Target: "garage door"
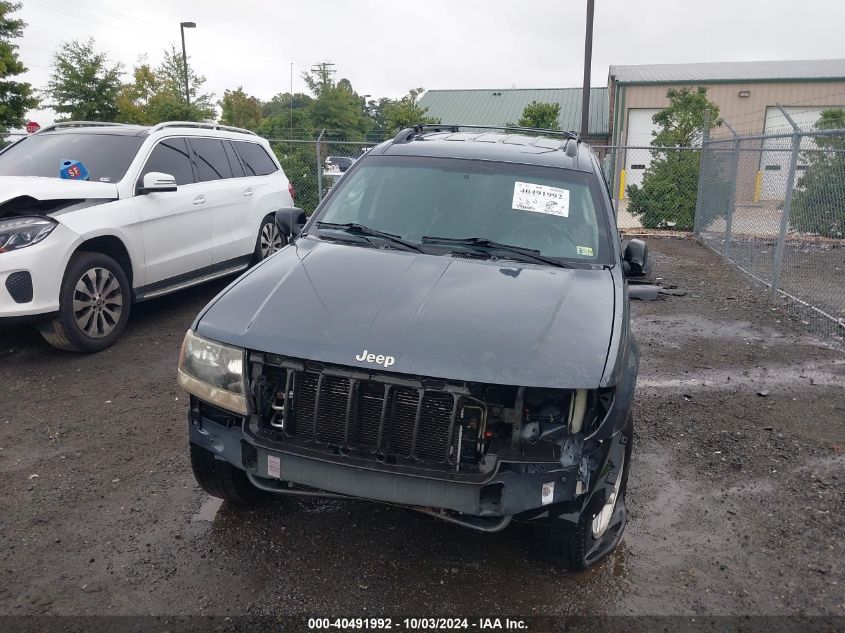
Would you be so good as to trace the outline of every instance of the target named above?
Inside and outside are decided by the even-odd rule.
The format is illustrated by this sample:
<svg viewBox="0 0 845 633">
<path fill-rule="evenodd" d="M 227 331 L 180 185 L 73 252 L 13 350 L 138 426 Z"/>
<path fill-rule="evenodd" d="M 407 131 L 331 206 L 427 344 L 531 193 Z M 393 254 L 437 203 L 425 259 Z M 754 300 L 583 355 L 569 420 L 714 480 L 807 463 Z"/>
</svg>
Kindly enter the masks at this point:
<svg viewBox="0 0 845 633">
<path fill-rule="evenodd" d="M 626 145 L 640 147 L 649 146 L 653 139 L 653 133 L 659 129 L 653 122 L 652 117 L 661 109 L 650 109 L 630 109 L 628 113 Z M 651 159 L 651 152 L 644 149 L 638 150 L 630 149 L 626 151 L 625 167 L 626 173 L 626 184 L 640 185 L 642 183 L 643 173 L 650 163 Z"/>
<path fill-rule="evenodd" d="M 786 192 L 788 174 L 791 157 L 792 139 L 786 136 L 785 138 L 764 139 L 760 168 L 763 174 L 761 200 L 783 200 Z M 793 106 L 783 108 L 802 130 L 811 130 L 820 117 L 822 111 L 829 109 L 832 106 L 820 107 Z M 777 107 L 768 107 L 766 111 L 764 134 L 791 134 L 793 129 L 789 122 Z M 806 166 L 800 154 L 796 172 L 796 182 Z M 812 149 L 815 145 L 812 139 L 805 138 L 802 143 L 802 150 Z"/>
</svg>

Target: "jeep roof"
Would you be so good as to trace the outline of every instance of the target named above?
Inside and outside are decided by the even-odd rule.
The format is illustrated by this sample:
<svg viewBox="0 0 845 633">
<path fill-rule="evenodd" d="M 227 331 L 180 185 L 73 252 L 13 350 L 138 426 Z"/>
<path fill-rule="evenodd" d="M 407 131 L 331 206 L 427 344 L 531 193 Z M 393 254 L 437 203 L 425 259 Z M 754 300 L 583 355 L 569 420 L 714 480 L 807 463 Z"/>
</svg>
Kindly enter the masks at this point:
<svg viewBox="0 0 845 633">
<path fill-rule="evenodd" d="M 393 139 L 371 150 L 372 155 L 439 157 L 437 158 L 461 158 L 519 163 L 568 169 L 589 172 L 594 171 L 590 148 L 575 133 L 528 128 L 490 128 L 478 126 L 427 125 L 403 130 Z M 549 138 L 549 134 L 562 138 Z M 472 131 L 462 131 L 463 127 Z"/>
</svg>

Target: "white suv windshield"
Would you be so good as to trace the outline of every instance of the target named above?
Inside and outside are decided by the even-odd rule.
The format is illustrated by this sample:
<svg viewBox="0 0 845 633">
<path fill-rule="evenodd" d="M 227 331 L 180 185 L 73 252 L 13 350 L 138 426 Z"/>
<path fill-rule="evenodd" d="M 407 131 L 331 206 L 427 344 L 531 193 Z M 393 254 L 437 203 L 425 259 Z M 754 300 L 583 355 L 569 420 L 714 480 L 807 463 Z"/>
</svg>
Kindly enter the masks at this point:
<svg viewBox="0 0 845 633">
<path fill-rule="evenodd" d="M 608 263 L 610 255 L 608 234 L 595 175 L 583 172 L 539 166 L 477 160 L 404 157 L 370 157 L 341 181 L 318 218 L 321 223 L 342 224 L 353 223 L 400 237 L 409 242 L 438 244 L 434 237 L 461 240 L 477 238 L 536 251 L 546 257 L 583 261 L 587 263 Z"/>
<path fill-rule="evenodd" d="M 59 134 L 37 134 L 27 138 L 9 148 L 0 155 L 0 176 L 35 176 L 59 178 L 62 162 L 68 160 L 81 162 L 89 172 L 89 181 L 110 182 L 117 182 L 123 177 L 144 140 L 141 136 L 113 135 L 97 133 L 70 133 L 64 132 Z"/>
</svg>

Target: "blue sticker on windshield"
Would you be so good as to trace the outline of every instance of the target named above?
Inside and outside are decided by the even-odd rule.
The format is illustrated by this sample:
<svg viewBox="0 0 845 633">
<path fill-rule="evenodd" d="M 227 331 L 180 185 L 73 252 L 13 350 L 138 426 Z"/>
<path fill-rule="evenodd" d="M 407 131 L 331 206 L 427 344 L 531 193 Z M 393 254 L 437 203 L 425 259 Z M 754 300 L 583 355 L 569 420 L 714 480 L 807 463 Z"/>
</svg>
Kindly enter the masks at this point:
<svg viewBox="0 0 845 633">
<path fill-rule="evenodd" d="M 59 175 L 61 179 L 84 180 L 89 180 L 89 172 L 81 161 L 75 160 L 61 160 L 60 163 Z"/>
</svg>

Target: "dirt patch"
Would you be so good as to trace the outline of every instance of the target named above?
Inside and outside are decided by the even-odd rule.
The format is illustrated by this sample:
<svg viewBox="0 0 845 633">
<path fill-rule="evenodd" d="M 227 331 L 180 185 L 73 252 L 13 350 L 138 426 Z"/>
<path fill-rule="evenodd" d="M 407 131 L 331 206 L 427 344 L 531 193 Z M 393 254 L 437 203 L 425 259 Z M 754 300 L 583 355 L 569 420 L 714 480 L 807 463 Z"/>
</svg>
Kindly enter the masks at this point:
<svg viewBox="0 0 845 633">
<path fill-rule="evenodd" d="M 307 612 L 351 615 L 480 613 L 494 606 L 499 614 L 845 614 L 843 599 L 843 461 L 845 401 L 842 353 L 808 336 L 801 324 L 771 310 L 765 295 L 709 251 L 687 240 L 649 238 L 657 275 L 690 291 L 688 295 L 634 305 L 635 327 L 642 355 L 633 469 L 630 485 L 631 522 L 621 548 L 593 571 L 569 575 L 530 558 L 519 526 L 494 536 L 480 535 L 374 503 L 276 500 L 255 511 L 241 512 L 213 501 L 195 486 L 187 459 L 185 398 L 174 382 L 175 363 L 182 335 L 199 309 L 225 285 L 221 282 L 136 307 L 126 338 L 109 351 L 91 357 L 54 352 L 28 329 L 0 330 L 0 466 L 5 488 L 0 500 L 0 614 L 280 615 Z"/>
</svg>

